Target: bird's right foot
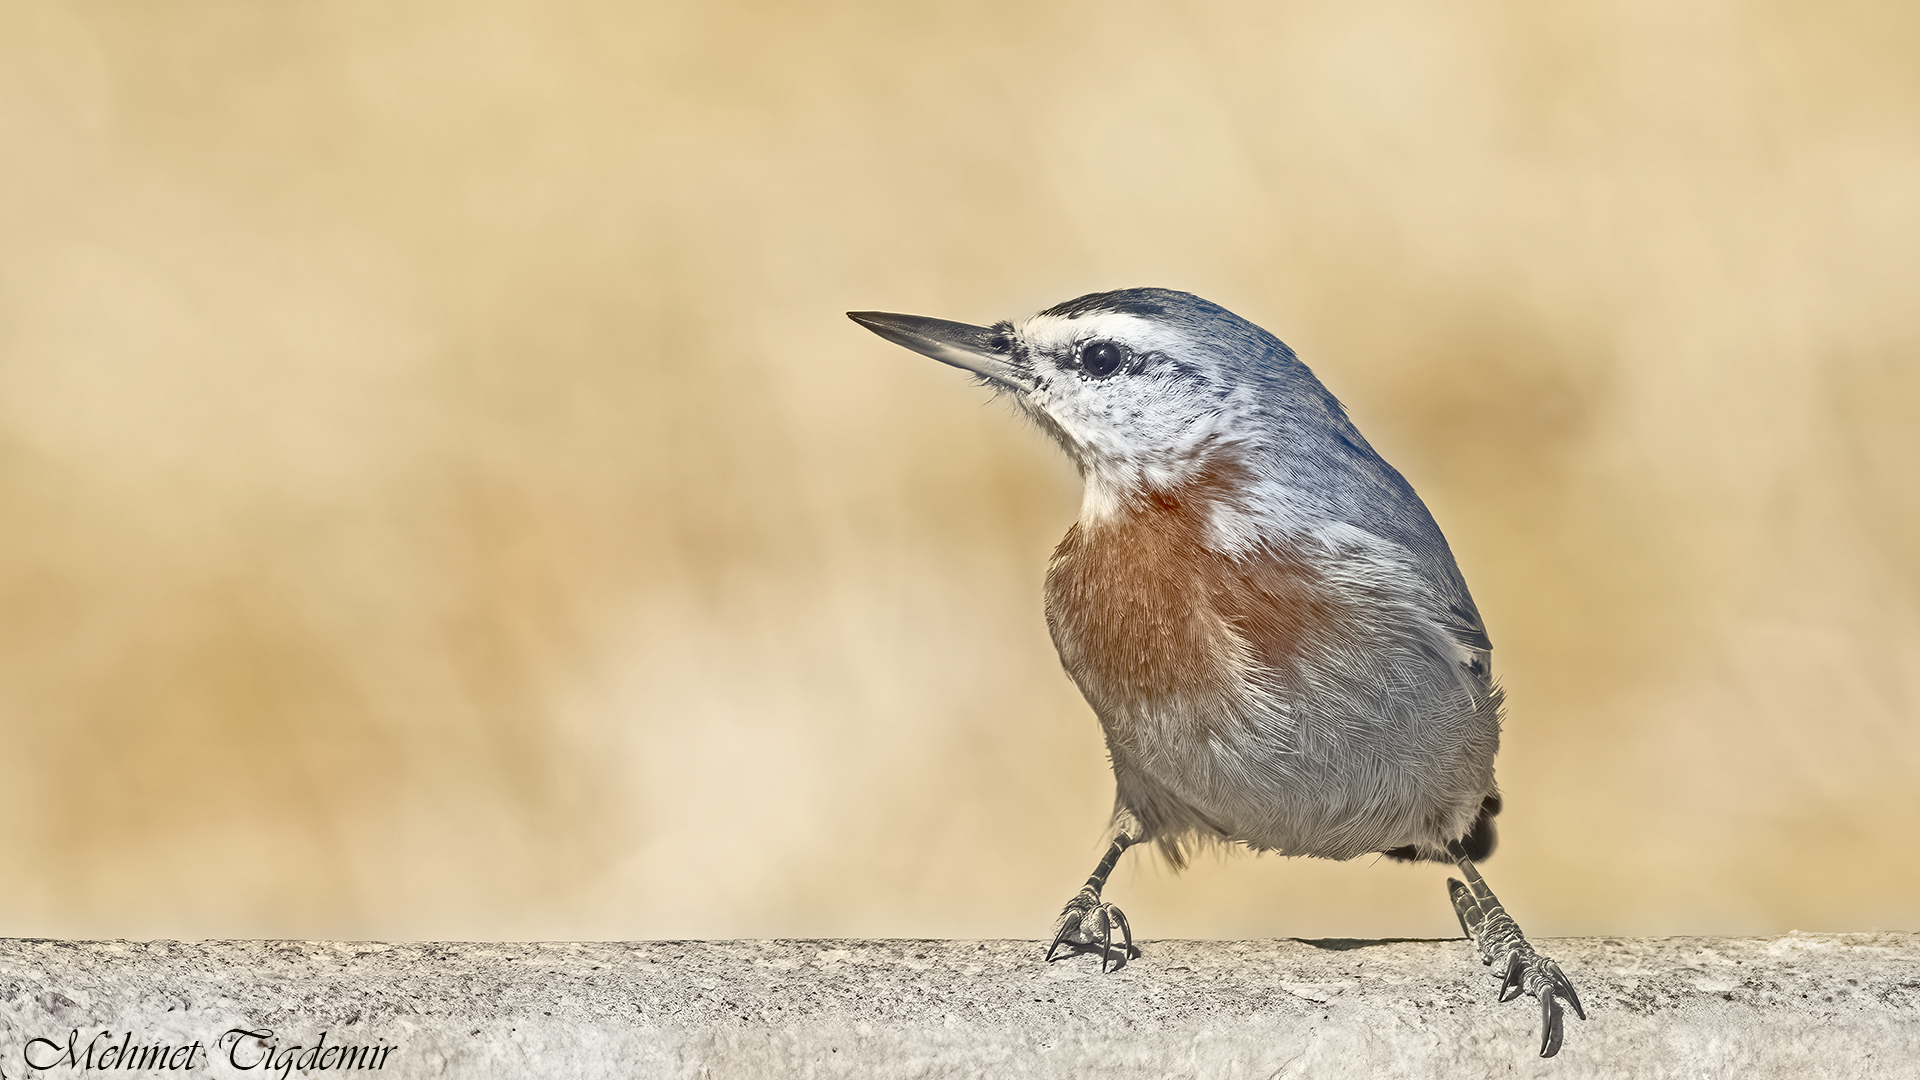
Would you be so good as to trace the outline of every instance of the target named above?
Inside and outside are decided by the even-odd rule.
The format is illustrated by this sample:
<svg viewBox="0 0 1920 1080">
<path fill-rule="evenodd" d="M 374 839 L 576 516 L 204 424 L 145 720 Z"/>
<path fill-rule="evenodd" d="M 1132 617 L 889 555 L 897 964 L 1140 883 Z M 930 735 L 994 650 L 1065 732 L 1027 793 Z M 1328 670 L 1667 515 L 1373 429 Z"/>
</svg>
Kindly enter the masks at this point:
<svg viewBox="0 0 1920 1080">
<path fill-rule="evenodd" d="M 1541 1012 L 1540 1057 L 1552 1057 L 1561 1049 L 1564 1033 L 1563 998 L 1581 1020 L 1587 1019 L 1574 987 L 1556 962 L 1535 950 L 1468 860 L 1462 859 L 1461 866 L 1472 882 L 1471 886 L 1455 879 L 1448 879 L 1448 891 L 1464 931 L 1476 946 L 1485 965 L 1502 964 L 1502 979 L 1498 1000 L 1505 1003 L 1524 991 L 1537 999 Z"/>
<path fill-rule="evenodd" d="M 1045 958 L 1049 963 L 1055 959 L 1055 954 L 1064 944 L 1069 950 L 1064 956 L 1097 951 L 1101 959 L 1101 971 L 1105 973 L 1111 960 L 1113 972 L 1122 969 L 1129 959 L 1140 956 L 1139 950 L 1133 946 L 1129 924 L 1119 907 L 1101 900 L 1098 893 L 1091 888 L 1083 888 L 1066 906 L 1056 922 L 1054 938 Z M 1116 927 L 1121 934 L 1121 943 L 1116 947 L 1113 937 Z"/>
</svg>

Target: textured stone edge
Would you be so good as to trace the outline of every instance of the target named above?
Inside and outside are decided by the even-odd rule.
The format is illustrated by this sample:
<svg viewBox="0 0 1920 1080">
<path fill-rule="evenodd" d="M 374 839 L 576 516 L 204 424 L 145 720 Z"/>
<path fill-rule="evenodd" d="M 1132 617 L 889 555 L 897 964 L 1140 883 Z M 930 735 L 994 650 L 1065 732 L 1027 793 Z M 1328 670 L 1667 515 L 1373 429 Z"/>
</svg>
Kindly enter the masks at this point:
<svg viewBox="0 0 1920 1080">
<path fill-rule="evenodd" d="M 385 1049 L 378 1075 L 487 1077 L 946 1076 L 1264 1077 L 1285 1076 L 1920 1076 L 1920 934 L 1789 935 L 1767 939 L 1561 939 L 1538 943 L 1572 974 L 1592 1018 L 1568 1021 L 1566 1049 L 1550 1062 L 1534 1057 L 1539 1016 L 1530 999 L 1497 1003 L 1497 980 L 1462 941 L 1143 942 L 1144 955 L 1119 973 L 1101 974 L 1090 957 L 1043 964 L 1039 941 L 756 941 L 592 943 L 106 942 L 0 940 L 0 1077 L 93 1075 L 332 1076 L 346 1048 Z M 197 1043 L 196 1069 L 125 1069 L 137 1048 L 166 1048 L 172 1062 Z M 35 1070 L 69 1046 L 71 1061 Z"/>
</svg>

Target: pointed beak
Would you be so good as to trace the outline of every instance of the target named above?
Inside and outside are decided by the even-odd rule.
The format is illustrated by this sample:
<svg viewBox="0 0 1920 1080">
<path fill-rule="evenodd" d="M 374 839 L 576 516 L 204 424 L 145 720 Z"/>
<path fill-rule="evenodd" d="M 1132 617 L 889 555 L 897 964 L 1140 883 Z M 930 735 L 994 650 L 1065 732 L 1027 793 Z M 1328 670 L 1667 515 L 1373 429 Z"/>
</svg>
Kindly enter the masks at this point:
<svg viewBox="0 0 1920 1080">
<path fill-rule="evenodd" d="M 998 387 L 1023 391 L 1032 389 L 1033 381 L 1015 360 L 1008 335 L 996 329 L 912 315 L 877 312 L 848 312 L 848 317 L 886 340 L 950 365 L 972 372 Z"/>
</svg>

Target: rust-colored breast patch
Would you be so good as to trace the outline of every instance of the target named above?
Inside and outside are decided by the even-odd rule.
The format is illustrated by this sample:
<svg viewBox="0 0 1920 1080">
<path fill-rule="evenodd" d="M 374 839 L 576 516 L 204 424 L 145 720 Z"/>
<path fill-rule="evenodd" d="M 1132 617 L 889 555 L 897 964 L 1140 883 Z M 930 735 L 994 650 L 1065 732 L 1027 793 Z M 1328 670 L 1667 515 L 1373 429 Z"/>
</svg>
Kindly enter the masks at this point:
<svg viewBox="0 0 1920 1080">
<path fill-rule="evenodd" d="M 1126 714 L 1179 711 L 1206 727 L 1222 726 L 1233 718 L 1223 713 L 1242 697 L 1239 682 L 1250 674 L 1263 678 L 1284 668 L 1318 626 L 1336 617 L 1301 566 L 1267 552 L 1254 560 L 1234 560 L 1206 547 L 1206 525 L 1216 500 L 1225 496 L 1217 474 L 1175 490 L 1151 494 L 1112 519 L 1091 526 L 1075 525 L 1057 549 L 1047 577 L 1047 615 L 1064 664 L 1109 726 Z"/>
</svg>

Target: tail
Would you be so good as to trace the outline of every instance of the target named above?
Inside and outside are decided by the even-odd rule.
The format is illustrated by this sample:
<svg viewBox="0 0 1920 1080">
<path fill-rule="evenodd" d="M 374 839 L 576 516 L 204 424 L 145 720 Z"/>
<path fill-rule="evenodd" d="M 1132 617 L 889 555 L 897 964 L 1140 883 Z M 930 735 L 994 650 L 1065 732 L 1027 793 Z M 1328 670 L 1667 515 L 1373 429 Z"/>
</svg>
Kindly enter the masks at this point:
<svg viewBox="0 0 1920 1080">
<path fill-rule="evenodd" d="M 1468 859 L 1479 862 L 1490 856 L 1497 843 L 1497 829 L 1492 819 L 1502 811 L 1502 798 L 1497 791 L 1484 797 L 1478 814 L 1469 830 L 1459 841 Z M 1405 862 L 1430 861 L 1448 863 L 1455 861 L 1455 856 L 1444 849 L 1424 851 L 1414 844 L 1382 852 L 1386 857 Z"/>
</svg>

